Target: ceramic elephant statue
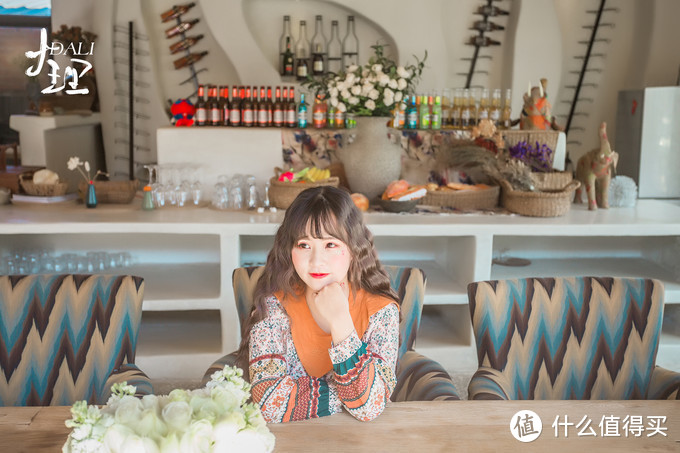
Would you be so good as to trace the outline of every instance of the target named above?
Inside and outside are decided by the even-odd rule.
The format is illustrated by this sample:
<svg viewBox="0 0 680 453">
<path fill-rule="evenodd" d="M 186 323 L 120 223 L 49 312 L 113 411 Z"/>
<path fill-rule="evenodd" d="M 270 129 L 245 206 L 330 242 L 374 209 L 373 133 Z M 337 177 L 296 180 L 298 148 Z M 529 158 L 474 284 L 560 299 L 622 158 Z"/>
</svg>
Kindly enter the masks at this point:
<svg viewBox="0 0 680 453">
<path fill-rule="evenodd" d="M 578 162 L 576 170 L 576 178 L 581 182 L 581 186 L 576 190 L 576 202 L 582 202 L 582 192 L 584 189 L 588 197 L 588 210 L 595 210 L 599 207 L 605 209 L 609 207 L 608 195 L 609 185 L 618 161 L 618 154 L 612 150 L 606 132 L 606 123 L 604 121 L 599 128 L 600 141 L 600 148 L 592 150 L 581 157 Z"/>
</svg>

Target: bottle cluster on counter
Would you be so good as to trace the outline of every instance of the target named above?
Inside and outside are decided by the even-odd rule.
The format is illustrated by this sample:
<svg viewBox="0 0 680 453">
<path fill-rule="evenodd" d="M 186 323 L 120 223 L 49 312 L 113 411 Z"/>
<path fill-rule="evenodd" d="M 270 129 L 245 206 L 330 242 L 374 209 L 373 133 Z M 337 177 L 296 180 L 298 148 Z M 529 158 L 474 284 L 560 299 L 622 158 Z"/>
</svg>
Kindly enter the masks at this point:
<svg viewBox="0 0 680 453">
<path fill-rule="evenodd" d="M 332 19 L 330 38 L 324 33 L 323 20 L 322 15 L 316 15 L 314 34 L 310 42 L 307 33 L 307 24 L 305 20 L 300 20 L 297 39 L 292 38 L 290 16 L 286 15 L 283 19 L 283 31 L 279 43 L 279 71 L 282 76 L 294 76 L 299 80 L 304 80 L 310 75 L 322 75 L 330 72 L 336 73 L 346 66 L 358 63 L 359 42 L 355 30 L 355 23 L 354 16 L 347 16 L 347 30 L 344 38 L 340 40 L 339 27 L 339 21 Z"/>
<path fill-rule="evenodd" d="M 446 89 L 440 94 L 436 91 L 426 95 L 418 94 L 407 96 L 393 109 L 392 126 L 396 128 L 413 129 L 452 129 L 467 130 L 478 124 L 483 119 L 491 119 L 499 129 L 509 129 L 511 125 L 511 89 L 506 89 L 504 101 L 501 103 L 501 89 L 494 89 L 490 99 L 488 89 L 483 89 L 479 98 L 476 89 L 468 89 L 458 88 L 454 90 Z"/>
</svg>

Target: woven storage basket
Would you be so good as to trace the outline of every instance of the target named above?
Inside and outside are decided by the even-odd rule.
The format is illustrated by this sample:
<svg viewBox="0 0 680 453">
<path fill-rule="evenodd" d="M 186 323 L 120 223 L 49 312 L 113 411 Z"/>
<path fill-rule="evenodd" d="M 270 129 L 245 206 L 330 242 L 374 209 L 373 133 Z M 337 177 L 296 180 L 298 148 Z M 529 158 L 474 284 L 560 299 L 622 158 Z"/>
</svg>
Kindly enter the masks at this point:
<svg viewBox="0 0 680 453">
<path fill-rule="evenodd" d="M 580 185 L 579 180 L 573 180 L 560 190 L 554 191 L 528 192 L 514 190 L 508 181 L 501 180 L 502 190 L 501 202 L 503 207 L 512 212 L 527 216 L 540 217 L 555 217 L 565 215 L 569 210 L 571 206 L 574 192 Z"/>
<path fill-rule="evenodd" d="M 531 176 L 534 182 L 536 189 L 541 190 L 560 190 L 569 184 L 573 179 L 573 174 L 569 171 L 554 171 L 552 172 L 532 172 Z"/>
<path fill-rule="evenodd" d="M 331 177 L 321 181 L 299 183 L 301 182 L 286 182 L 278 181 L 278 177 L 274 177 L 270 179 L 269 197 L 271 205 L 281 209 L 287 209 L 299 193 L 309 188 L 323 186 L 329 186 L 338 187 L 339 183 L 339 177 Z"/>
<path fill-rule="evenodd" d="M 20 175 L 20 184 L 23 189 L 28 195 L 48 197 L 53 196 L 61 196 L 65 194 L 68 188 L 68 183 L 63 182 L 59 182 L 55 184 L 36 184 L 31 180 L 27 180 L 23 179 L 23 175 Z"/>
<path fill-rule="evenodd" d="M 98 203 L 119 204 L 126 204 L 131 202 L 135 196 L 139 186 L 139 180 L 110 181 L 94 181 L 96 198 Z M 87 189 L 87 182 L 81 181 L 78 186 L 80 197 L 84 200 Z"/>
<path fill-rule="evenodd" d="M 540 144 L 544 144 L 554 151 L 556 148 L 559 135 L 559 131 L 545 130 L 505 130 L 501 132 L 505 141 L 506 149 L 517 144 L 523 140 L 529 144 L 534 144 L 537 142 Z"/>
<path fill-rule="evenodd" d="M 486 189 L 452 190 L 428 191 L 427 195 L 418 204 L 437 206 L 441 206 L 461 210 L 490 210 L 494 208 L 498 205 L 500 190 L 500 186 L 492 186 Z"/>
</svg>

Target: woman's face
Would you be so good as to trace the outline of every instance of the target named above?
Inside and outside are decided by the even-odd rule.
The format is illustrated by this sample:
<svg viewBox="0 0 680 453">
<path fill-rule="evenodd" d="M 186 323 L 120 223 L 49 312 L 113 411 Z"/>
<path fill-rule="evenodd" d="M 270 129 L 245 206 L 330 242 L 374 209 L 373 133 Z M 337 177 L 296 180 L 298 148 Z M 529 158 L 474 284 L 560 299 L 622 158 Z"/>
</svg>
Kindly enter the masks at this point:
<svg viewBox="0 0 680 453">
<path fill-rule="evenodd" d="M 351 261 L 351 253 L 346 243 L 329 235 L 324 229 L 320 238 L 314 238 L 308 226 L 306 235 L 295 242 L 292 251 L 292 261 L 297 274 L 310 290 L 317 291 L 334 282 L 347 284 L 347 275 Z"/>
</svg>

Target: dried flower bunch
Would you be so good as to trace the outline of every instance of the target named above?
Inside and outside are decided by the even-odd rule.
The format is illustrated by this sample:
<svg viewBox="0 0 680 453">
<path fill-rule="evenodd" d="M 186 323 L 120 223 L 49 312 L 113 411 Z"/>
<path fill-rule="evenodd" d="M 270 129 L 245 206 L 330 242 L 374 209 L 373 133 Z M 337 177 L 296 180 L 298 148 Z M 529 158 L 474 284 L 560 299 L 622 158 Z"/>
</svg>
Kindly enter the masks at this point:
<svg viewBox="0 0 680 453">
<path fill-rule="evenodd" d="M 385 55 L 383 44 L 376 44 L 371 47 L 375 53 L 364 66 L 352 65 L 337 74 L 332 73 L 319 80 L 309 77 L 303 84 L 316 92 L 325 94 L 331 106 L 342 112 L 347 112 L 362 116 L 389 116 L 394 105 L 402 101 L 406 95 L 412 92 L 423 71 L 427 57 L 427 51 L 422 60 L 416 58 L 418 63 L 404 66 L 399 65 L 393 60 Z"/>
<path fill-rule="evenodd" d="M 95 41 L 98 35 L 88 31 L 82 31 L 82 27 L 75 26 L 69 27 L 63 24 L 62 24 L 59 30 L 52 32 L 51 36 L 52 40 L 62 43 L 66 47 L 74 43 L 82 43 L 88 50 L 91 43 Z"/>
<path fill-rule="evenodd" d="M 92 183 L 99 175 L 103 175 L 109 178 L 109 174 L 102 171 L 98 169 L 93 179 L 90 176 L 90 165 L 88 161 L 82 161 L 77 157 L 70 157 L 67 162 L 67 168 L 72 171 L 76 169 L 79 171 L 88 183 Z"/>
</svg>

